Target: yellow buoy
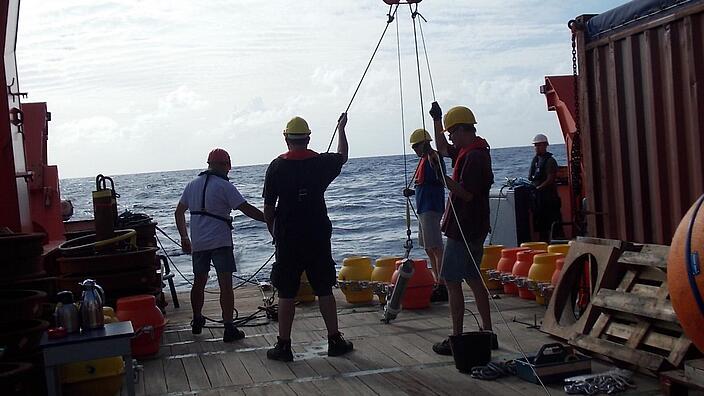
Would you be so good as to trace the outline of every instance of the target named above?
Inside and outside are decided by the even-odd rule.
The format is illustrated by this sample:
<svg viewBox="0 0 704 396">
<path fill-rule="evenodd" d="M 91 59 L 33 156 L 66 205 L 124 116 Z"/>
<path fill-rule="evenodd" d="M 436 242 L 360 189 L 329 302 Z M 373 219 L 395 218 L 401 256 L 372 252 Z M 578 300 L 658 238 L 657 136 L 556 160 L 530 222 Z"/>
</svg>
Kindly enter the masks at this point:
<svg viewBox="0 0 704 396">
<path fill-rule="evenodd" d="M 529 282 L 542 283 L 550 283 L 556 267 L 556 260 L 565 256 L 560 253 L 545 253 L 537 255 L 533 258 L 533 265 L 531 266 L 527 277 Z M 546 301 L 539 293 L 536 293 L 536 302 L 542 305 L 545 305 Z"/>
<path fill-rule="evenodd" d="M 543 242 L 523 242 L 525 243 L 521 243 L 520 247 L 524 247 L 529 248 L 533 250 L 543 250 L 547 251 L 548 245 L 547 243 Z"/>
<path fill-rule="evenodd" d="M 393 274 L 395 270 L 395 262 L 402 259 L 399 257 L 381 257 L 376 260 L 374 268 L 371 275 L 371 281 L 376 282 L 390 283 Z M 383 294 L 379 294 L 379 300 L 381 304 L 386 304 L 386 296 Z"/>
<path fill-rule="evenodd" d="M 498 262 L 501 258 L 501 253 L 504 248 L 504 245 L 489 245 L 483 247 L 483 254 L 480 267 L 482 277 L 488 289 L 493 290 L 498 289 L 502 289 L 502 286 L 500 282 L 495 280 L 489 280 L 488 271 L 497 269 Z"/>
<path fill-rule="evenodd" d="M 313 290 L 308 279 L 305 271 L 301 274 L 300 286 L 298 292 L 295 299 L 298 301 L 306 303 L 315 302 L 315 295 Z"/>
<path fill-rule="evenodd" d="M 371 303 L 373 300 L 373 291 L 370 284 L 368 284 L 371 280 L 372 271 L 371 258 L 362 256 L 354 256 L 343 259 L 343 266 L 338 275 L 338 280 L 344 282 L 353 282 L 353 284 L 343 285 L 341 289 L 345 296 L 348 303 L 356 304 L 363 303 Z M 367 283 L 365 288 L 360 282 Z"/>
<path fill-rule="evenodd" d="M 555 244 L 553 245 L 549 245 L 547 249 L 548 253 L 560 253 L 566 255 L 568 253 L 570 246 L 569 244 Z"/>
</svg>

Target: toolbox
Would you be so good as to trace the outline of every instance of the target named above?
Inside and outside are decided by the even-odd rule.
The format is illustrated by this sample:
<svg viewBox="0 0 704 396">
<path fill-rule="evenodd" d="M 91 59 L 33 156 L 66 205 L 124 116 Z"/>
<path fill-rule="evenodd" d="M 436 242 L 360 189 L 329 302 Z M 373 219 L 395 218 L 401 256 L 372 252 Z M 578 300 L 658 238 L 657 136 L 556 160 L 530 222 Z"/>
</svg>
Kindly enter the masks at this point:
<svg viewBox="0 0 704 396">
<path fill-rule="evenodd" d="M 518 359 L 515 359 L 517 375 L 522 379 L 536 384 L 540 382 L 535 374 L 539 376 L 543 383 L 555 383 L 572 376 L 591 373 L 591 368 L 592 358 L 576 353 L 572 347 L 567 347 L 559 343 L 550 343 L 542 346 L 536 355 Z"/>
</svg>

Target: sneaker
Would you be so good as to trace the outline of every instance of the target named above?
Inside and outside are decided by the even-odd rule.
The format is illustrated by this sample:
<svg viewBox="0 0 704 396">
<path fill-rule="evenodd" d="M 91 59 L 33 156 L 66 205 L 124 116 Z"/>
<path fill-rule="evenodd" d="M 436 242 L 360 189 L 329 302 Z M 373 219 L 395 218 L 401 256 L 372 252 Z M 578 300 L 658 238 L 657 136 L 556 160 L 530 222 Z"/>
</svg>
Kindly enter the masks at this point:
<svg viewBox="0 0 704 396">
<path fill-rule="evenodd" d="M 289 362 L 293 361 L 293 354 L 291 348 L 291 340 L 285 341 L 278 337 L 277 337 L 277 342 L 273 348 L 267 351 L 267 358 L 271 360 L 276 360 L 280 361 Z"/>
<path fill-rule="evenodd" d="M 446 356 L 452 356 L 452 352 L 449 338 L 447 338 L 442 341 L 435 344 L 434 344 L 432 348 L 435 353 Z"/>
<path fill-rule="evenodd" d="M 194 317 L 192 321 L 191 322 L 192 334 L 196 335 L 201 334 L 202 330 L 205 325 L 206 321 L 204 317 L 202 316 L 197 316 L 199 317 Z"/>
<path fill-rule="evenodd" d="M 339 332 L 336 334 L 328 337 L 328 356 L 339 356 L 347 353 L 353 350 L 353 343 L 344 339 L 342 336 L 342 333 Z"/>
<path fill-rule="evenodd" d="M 224 327 L 224 331 L 223 342 L 231 342 L 245 338 L 245 333 L 241 330 L 236 327 L 231 323 L 226 323 Z"/>
<path fill-rule="evenodd" d="M 448 294 L 446 286 L 441 284 L 439 284 L 435 286 L 431 295 L 430 301 L 433 302 L 447 302 L 448 300 Z"/>
</svg>

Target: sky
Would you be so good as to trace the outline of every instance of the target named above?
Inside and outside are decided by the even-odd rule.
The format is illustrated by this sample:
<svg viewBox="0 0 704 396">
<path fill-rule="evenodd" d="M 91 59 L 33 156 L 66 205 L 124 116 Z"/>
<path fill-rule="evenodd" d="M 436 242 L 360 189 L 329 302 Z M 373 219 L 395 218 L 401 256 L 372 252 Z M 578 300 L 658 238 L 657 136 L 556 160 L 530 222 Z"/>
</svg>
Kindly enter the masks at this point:
<svg viewBox="0 0 704 396">
<path fill-rule="evenodd" d="M 24 102 L 47 102 L 53 118 L 49 125 L 49 163 L 58 165 L 61 178 L 203 168 L 210 149 L 221 146 L 230 152 L 234 166 L 266 163 L 287 149 L 281 133 L 287 121 L 298 114 L 307 120 L 312 131 L 311 149 L 325 151 L 340 113 L 345 110 L 387 21 L 388 6 L 381 0 L 297 0 L 292 2 L 249 0 L 61 0 L 21 0 L 17 52 L 20 88 L 30 96 Z M 445 111 L 455 105 L 469 106 L 476 114 L 478 131 L 493 147 L 528 146 L 536 133 L 546 133 L 552 142 L 563 142 L 555 113 L 547 111 L 544 97 L 538 92 L 546 75 L 571 74 L 571 46 L 567 20 L 581 14 L 604 12 L 626 1 L 582 0 L 424 0 L 417 9 L 428 20 L 422 24 L 434 90 L 433 96 L 421 40 L 419 44 L 424 107 L 421 111 L 412 22 L 408 6 L 400 7 L 397 16 L 401 61 L 401 79 L 399 73 L 396 22 L 392 23 L 349 111 L 347 131 L 351 157 L 402 154 L 409 132 L 433 121 L 426 114 L 434 97 Z M 403 90 L 403 127 L 400 86 Z"/>
</svg>

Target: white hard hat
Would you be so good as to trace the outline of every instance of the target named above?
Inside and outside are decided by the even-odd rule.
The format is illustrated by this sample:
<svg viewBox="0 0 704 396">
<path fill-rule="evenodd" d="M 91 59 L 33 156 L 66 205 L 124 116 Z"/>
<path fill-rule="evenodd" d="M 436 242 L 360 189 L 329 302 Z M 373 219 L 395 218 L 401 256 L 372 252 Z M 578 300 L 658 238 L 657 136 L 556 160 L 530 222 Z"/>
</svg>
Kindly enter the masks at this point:
<svg viewBox="0 0 704 396">
<path fill-rule="evenodd" d="M 533 144 L 544 143 L 548 144 L 548 139 L 546 135 L 542 134 L 537 134 L 533 139 Z"/>
</svg>

